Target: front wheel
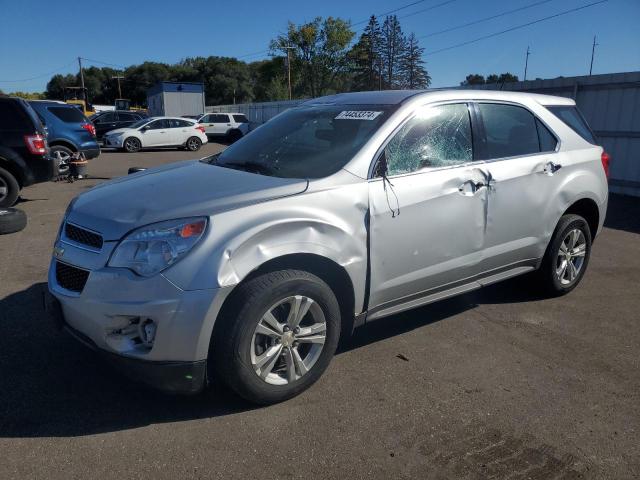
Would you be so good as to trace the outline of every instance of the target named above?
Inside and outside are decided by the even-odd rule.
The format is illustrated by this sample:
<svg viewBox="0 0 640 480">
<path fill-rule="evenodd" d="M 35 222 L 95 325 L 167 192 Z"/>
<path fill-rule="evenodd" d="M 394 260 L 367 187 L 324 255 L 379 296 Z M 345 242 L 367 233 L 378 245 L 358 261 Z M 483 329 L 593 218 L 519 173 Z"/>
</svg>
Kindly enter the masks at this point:
<svg viewBox="0 0 640 480">
<path fill-rule="evenodd" d="M 578 215 L 570 214 L 561 217 L 544 257 L 539 274 L 548 292 L 554 295 L 563 295 L 574 289 L 584 276 L 590 257 L 592 240 L 589 226 L 585 219 Z"/>
<path fill-rule="evenodd" d="M 141 143 L 139 139 L 135 137 L 129 137 L 124 140 L 123 145 L 124 150 L 129 153 L 133 153 L 138 152 L 141 148 Z"/>
<path fill-rule="evenodd" d="M 294 270 L 284 270 L 261 275 L 240 286 L 219 319 L 212 343 L 209 368 L 219 378 L 243 398 L 258 404 L 272 404 L 294 397 L 311 386 L 323 373 L 334 355 L 340 335 L 340 309 L 334 294 L 327 284 L 317 277 L 307 272 Z"/>
</svg>

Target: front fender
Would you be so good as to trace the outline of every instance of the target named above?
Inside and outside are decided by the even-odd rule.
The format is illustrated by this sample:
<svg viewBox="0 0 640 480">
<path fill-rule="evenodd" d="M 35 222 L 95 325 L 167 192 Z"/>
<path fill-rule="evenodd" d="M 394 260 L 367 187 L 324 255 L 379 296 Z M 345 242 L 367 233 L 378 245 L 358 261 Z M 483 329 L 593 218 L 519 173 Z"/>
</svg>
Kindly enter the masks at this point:
<svg viewBox="0 0 640 480">
<path fill-rule="evenodd" d="M 360 309 L 363 303 L 367 268 L 367 231 L 365 221 L 368 205 L 367 186 L 365 181 L 361 184 L 287 197 L 218 214 L 211 218 L 211 234 L 185 259 L 166 271 L 165 276 L 185 290 L 228 287 L 238 284 L 252 272 L 268 261 L 290 254 L 311 254 L 321 256 L 343 267 L 349 276 L 354 287 L 355 307 Z"/>
</svg>

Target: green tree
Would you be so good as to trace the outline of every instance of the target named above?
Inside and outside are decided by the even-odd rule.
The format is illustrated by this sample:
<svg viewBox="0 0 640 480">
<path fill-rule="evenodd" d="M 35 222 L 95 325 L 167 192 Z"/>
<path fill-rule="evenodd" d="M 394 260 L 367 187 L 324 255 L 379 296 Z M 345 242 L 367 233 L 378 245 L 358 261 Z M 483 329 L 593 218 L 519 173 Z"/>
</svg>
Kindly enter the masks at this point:
<svg viewBox="0 0 640 480">
<path fill-rule="evenodd" d="M 400 87 L 402 83 L 401 66 L 401 60 L 405 53 L 406 47 L 406 39 L 403 33 L 397 16 L 393 15 L 386 17 L 382 29 L 381 36 L 382 40 L 381 45 L 381 49 L 379 54 L 382 59 L 383 69 L 383 78 L 384 88 L 391 89 Z"/>
<path fill-rule="evenodd" d="M 286 34 L 279 36 L 270 43 L 271 52 L 287 56 L 287 51 L 291 46 L 291 68 L 302 73 L 300 85 L 302 95 L 309 95 L 314 97 L 336 91 L 339 85 L 344 83 L 344 78 L 338 78 L 348 73 L 348 48 L 354 34 L 348 22 L 338 18 L 329 17 L 325 19 L 318 17 L 311 22 L 298 26 L 289 22 Z"/>
<path fill-rule="evenodd" d="M 6 94 L 8 95 L 22 98 L 26 100 L 41 100 L 46 98 L 44 92 L 29 92 L 16 91 Z M 2 95 L 2 91 L 0 89 L 0 95 Z"/>
<path fill-rule="evenodd" d="M 461 84 L 463 86 L 474 85 L 485 84 L 485 79 L 483 75 L 477 74 L 469 74 L 466 78 Z"/>
<path fill-rule="evenodd" d="M 424 48 L 420 47 L 417 39 L 414 33 L 411 33 L 406 42 L 406 46 L 400 60 L 400 70 L 402 81 L 402 86 L 406 88 L 413 89 L 427 88 L 431 82 L 431 78 L 424 66 L 423 53 L 424 55 Z"/>
<path fill-rule="evenodd" d="M 359 39 L 349 53 L 353 78 L 352 89 L 357 91 L 364 90 L 377 90 L 380 86 L 381 64 L 380 52 L 382 43 L 380 24 L 373 14 Z"/>
<path fill-rule="evenodd" d="M 70 74 L 65 75 L 55 74 L 50 80 L 47 84 L 45 92 L 46 99 L 60 100 L 64 100 L 64 88 L 70 86 L 79 86 L 80 84 L 79 80 L 76 77 L 76 75 Z"/>
</svg>

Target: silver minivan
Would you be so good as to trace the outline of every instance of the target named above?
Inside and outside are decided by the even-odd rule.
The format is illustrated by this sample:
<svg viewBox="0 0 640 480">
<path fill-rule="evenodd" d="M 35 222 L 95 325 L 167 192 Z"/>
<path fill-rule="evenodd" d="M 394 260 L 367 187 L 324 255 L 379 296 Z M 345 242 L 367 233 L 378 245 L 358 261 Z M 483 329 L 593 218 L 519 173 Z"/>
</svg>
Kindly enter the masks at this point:
<svg viewBox="0 0 640 480">
<path fill-rule="evenodd" d="M 137 379 L 171 392 L 200 392 L 213 377 L 221 380 L 244 398 L 263 405 L 288 399 L 312 385 L 328 366 L 340 338 L 368 322 L 535 270 L 533 278 L 553 296 L 573 290 L 585 274 L 593 240 L 600 230 L 606 213 L 608 159 L 571 99 L 532 94 L 465 90 L 437 91 L 391 91 L 342 94 L 310 100 L 275 117 L 221 153 L 208 158 L 166 165 L 102 184 L 76 197 L 68 207 L 55 243 L 48 282 L 59 321 L 79 339 L 119 363 Z"/>
</svg>

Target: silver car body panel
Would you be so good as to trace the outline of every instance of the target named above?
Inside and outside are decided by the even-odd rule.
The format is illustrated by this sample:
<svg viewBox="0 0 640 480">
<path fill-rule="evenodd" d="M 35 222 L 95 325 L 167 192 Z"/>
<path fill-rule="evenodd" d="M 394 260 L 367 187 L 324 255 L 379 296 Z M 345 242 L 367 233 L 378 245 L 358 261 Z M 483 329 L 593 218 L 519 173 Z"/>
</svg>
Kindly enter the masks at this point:
<svg viewBox="0 0 640 480">
<path fill-rule="evenodd" d="M 337 95 L 309 101 L 304 104 L 399 104 L 398 108 L 342 170 L 326 178 L 311 180 L 276 178 L 218 167 L 196 161 L 171 164 L 103 184 L 77 197 L 64 220 L 101 233 L 106 241 L 99 252 L 93 252 L 60 238 L 65 251 L 62 261 L 91 271 L 88 282 L 80 295 L 65 291 L 56 283 L 53 259 L 49 279 L 50 289 L 61 301 L 65 315 L 74 328 L 91 337 L 100 347 L 118 354 L 158 360 L 201 360 L 207 358 L 210 339 L 219 310 L 232 289 L 268 261 L 287 255 L 308 254 L 324 257 L 344 269 L 353 284 L 354 314 L 367 313 L 370 320 L 463 292 L 537 268 L 560 216 L 578 199 L 592 199 L 600 209 L 599 230 L 603 224 L 607 202 L 607 183 L 600 161 L 601 148 L 588 143 L 546 109 L 543 105 L 575 105 L 571 99 L 510 92 L 456 90 L 420 92 L 394 91 Z M 417 109 L 431 104 L 476 101 L 514 103 L 530 110 L 560 139 L 556 152 L 475 162 L 446 168 L 432 168 L 390 178 L 391 186 L 372 175 L 373 162 L 384 143 Z M 142 278 L 125 269 L 106 266 L 116 243 L 132 230 L 161 220 L 207 215 L 209 223 L 205 236 L 184 258 L 155 277 Z M 156 342 L 150 351 L 142 351 L 109 336 L 123 316 L 152 315 L 161 319 Z M 466 196 L 459 188 L 466 181 L 484 179 L 489 171 L 496 184 Z M 551 175 L 544 167 L 550 160 L 563 167 Z"/>
</svg>

